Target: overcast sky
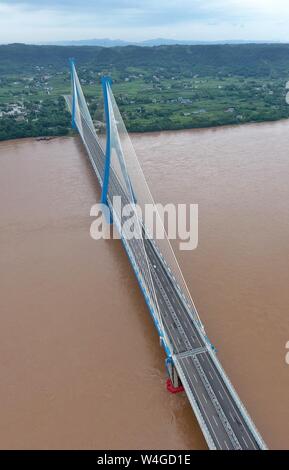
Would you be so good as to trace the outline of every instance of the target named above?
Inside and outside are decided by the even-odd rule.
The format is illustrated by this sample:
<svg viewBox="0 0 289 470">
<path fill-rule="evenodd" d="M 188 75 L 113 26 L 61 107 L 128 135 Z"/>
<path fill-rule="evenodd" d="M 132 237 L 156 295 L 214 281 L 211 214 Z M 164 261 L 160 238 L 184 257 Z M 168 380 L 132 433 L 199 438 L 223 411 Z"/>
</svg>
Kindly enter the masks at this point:
<svg viewBox="0 0 289 470">
<path fill-rule="evenodd" d="M 289 0 L 81 0 L 0 0 L 0 43 L 19 42 L 37 42 L 102 38 L 122 39 L 131 41 L 163 37 L 175 39 L 208 40 L 240 39 L 257 40 L 277 40 L 289 42 Z"/>
</svg>

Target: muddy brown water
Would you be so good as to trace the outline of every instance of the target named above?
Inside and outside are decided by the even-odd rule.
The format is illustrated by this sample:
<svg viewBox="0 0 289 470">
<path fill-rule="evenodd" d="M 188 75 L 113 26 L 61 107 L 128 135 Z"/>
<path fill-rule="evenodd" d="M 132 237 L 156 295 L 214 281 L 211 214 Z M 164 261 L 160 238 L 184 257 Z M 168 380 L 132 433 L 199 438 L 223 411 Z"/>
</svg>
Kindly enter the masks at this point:
<svg viewBox="0 0 289 470">
<path fill-rule="evenodd" d="M 164 355 L 144 301 L 120 241 L 93 241 L 89 234 L 91 205 L 99 200 L 99 189 L 79 139 L 75 137 L 36 142 L 34 138 L 0 143 L 0 245 L 1 249 L 0 294 L 0 448 L 83 449 L 99 448 L 204 449 L 206 444 L 185 396 L 168 394 L 165 387 Z M 289 124 L 285 122 L 191 131 L 134 134 L 133 141 L 155 199 L 160 202 L 199 203 L 199 246 L 194 252 L 177 252 L 178 259 L 210 339 L 217 347 L 220 360 L 266 442 L 272 448 L 289 448 L 289 367 L 285 362 L 285 345 L 289 338 Z"/>
</svg>

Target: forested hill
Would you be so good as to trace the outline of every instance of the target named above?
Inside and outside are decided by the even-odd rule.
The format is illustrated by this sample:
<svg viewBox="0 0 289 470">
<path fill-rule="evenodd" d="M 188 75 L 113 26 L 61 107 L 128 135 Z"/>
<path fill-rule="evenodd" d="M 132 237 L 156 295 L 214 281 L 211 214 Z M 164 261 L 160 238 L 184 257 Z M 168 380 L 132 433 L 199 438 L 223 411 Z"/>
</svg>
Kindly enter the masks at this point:
<svg viewBox="0 0 289 470">
<path fill-rule="evenodd" d="M 74 57 L 78 64 L 101 67 L 130 67 L 134 66 L 139 67 L 147 66 L 152 67 L 176 68 L 184 71 L 189 70 L 199 74 L 207 74 L 215 71 L 236 74 L 243 76 L 262 76 L 279 77 L 289 73 L 289 44 L 256 44 L 234 45 L 181 45 L 146 47 L 130 46 L 109 48 L 93 46 L 42 46 L 18 44 L 0 45 L 0 74 L 7 73 L 7 67 L 10 71 L 21 68 L 28 70 L 35 65 L 44 66 L 52 66 L 56 68 L 66 68 L 68 57 Z"/>
</svg>

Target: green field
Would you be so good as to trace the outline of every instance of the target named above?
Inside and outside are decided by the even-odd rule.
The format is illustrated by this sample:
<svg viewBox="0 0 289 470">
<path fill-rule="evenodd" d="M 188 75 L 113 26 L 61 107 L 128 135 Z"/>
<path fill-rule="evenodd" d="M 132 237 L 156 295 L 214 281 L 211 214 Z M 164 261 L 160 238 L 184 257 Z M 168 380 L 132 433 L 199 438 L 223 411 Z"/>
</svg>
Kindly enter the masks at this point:
<svg viewBox="0 0 289 470">
<path fill-rule="evenodd" d="M 101 90 L 100 81 L 102 75 L 109 74 L 113 81 L 113 90 L 125 122 L 130 131 L 147 131 L 204 127 L 259 121 L 276 120 L 289 117 L 289 107 L 285 101 L 285 85 L 289 76 L 289 48 L 268 45 L 261 48 L 255 45 L 245 46 L 235 46 L 233 50 L 239 58 L 230 65 L 227 55 L 232 55 L 232 49 L 225 46 L 169 46 L 157 48 L 140 48 L 136 47 L 107 49 L 90 47 L 84 48 L 54 47 L 54 55 L 49 56 L 51 46 L 28 46 L 14 45 L 8 55 L 7 50 L 8 46 L 0 46 L 0 140 L 28 136 L 51 135 L 63 135 L 70 132 L 70 118 L 66 110 L 62 95 L 70 93 L 70 77 L 67 57 L 63 58 L 63 54 L 80 54 L 77 62 L 79 75 L 94 120 L 102 120 Z M 91 49 L 96 49 L 97 55 L 102 57 L 103 64 L 92 54 Z M 207 53 L 207 58 L 199 56 L 200 50 Z M 192 54 L 198 55 L 199 62 L 191 58 Z M 220 55 L 216 59 L 213 54 L 214 51 Z M 108 56 L 107 63 L 103 60 Z M 139 54 L 143 54 L 142 61 Z"/>
</svg>

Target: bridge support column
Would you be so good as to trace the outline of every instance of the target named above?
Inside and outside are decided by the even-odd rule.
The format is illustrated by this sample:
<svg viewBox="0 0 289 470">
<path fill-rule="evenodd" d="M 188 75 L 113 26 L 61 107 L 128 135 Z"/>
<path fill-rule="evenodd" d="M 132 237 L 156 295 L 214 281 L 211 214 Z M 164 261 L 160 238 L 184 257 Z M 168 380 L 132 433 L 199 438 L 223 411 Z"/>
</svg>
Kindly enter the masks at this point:
<svg viewBox="0 0 289 470">
<path fill-rule="evenodd" d="M 171 393 L 179 393 L 185 390 L 182 385 L 182 384 L 175 367 L 173 361 L 171 357 L 166 358 L 166 366 L 168 373 L 169 377 L 166 384 L 167 386 L 167 390 Z"/>
<path fill-rule="evenodd" d="M 110 173 L 111 151 L 111 134 L 110 121 L 111 117 L 110 116 L 108 96 L 108 87 L 110 87 L 112 80 L 108 77 L 103 76 L 101 80 L 104 101 L 104 105 L 106 124 L 106 147 L 105 164 L 103 180 L 103 184 L 101 198 L 101 203 L 108 205 L 107 204 L 107 196 L 109 184 Z M 112 215 L 110 212 L 110 219 L 107 223 L 112 223 Z"/>
<path fill-rule="evenodd" d="M 76 103 L 76 89 L 74 81 L 74 70 L 75 66 L 74 59 L 72 58 L 69 59 L 71 74 L 72 93 L 72 119 L 71 124 L 73 129 L 77 128 L 76 127 L 75 121 Z"/>
</svg>

